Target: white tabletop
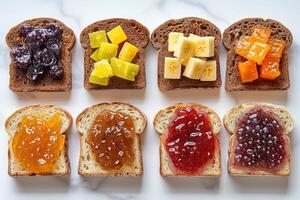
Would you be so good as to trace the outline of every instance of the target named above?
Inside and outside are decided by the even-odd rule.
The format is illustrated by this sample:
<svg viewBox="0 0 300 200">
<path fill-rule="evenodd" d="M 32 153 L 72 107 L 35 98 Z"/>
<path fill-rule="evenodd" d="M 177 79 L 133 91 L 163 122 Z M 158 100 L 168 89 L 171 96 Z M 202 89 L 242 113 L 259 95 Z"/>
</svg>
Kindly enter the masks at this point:
<svg viewBox="0 0 300 200">
<path fill-rule="evenodd" d="M 263 199 L 300 199 L 300 171 L 299 140 L 300 108 L 299 104 L 300 94 L 300 55 L 300 2 L 296 0 L 249 1 L 231 0 L 202 0 L 172 0 L 111 0 L 107 1 L 93 0 L 18 0 L 13 1 L 0 0 L 0 16 L 1 20 L 0 31 L 0 92 L 1 96 L 0 113 L 1 132 L 0 137 L 0 193 L 3 199 L 52 199 L 144 199 L 207 199 Z M 157 86 L 157 58 L 156 51 L 150 43 L 146 50 L 147 86 L 145 90 L 128 90 L 86 91 L 83 87 L 83 51 L 80 45 L 79 38 L 80 31 L 89 24 L 101 19 L 120 17 L 136 19 L 149 28 L 150 32 L 158 25 L 169 19 L 178 18 L 186 16 L 194 16 L 207 19 L 216 24 L 222 31 L 230 24 L 244 17 L 260 17 L 277 19 L 290 28 L 294 37 L 293 45 L 289 51 L 289 67 L 291 79 L 291 88 L 287 91 L 249 92 L 225 92 L 224 85 L 219 89 L 197 89 L 160 92 Z M 228 135 L 223 127 L 221 131 L 222 166 L 222 176 L 218 178 L 162 178 L 159 174 L 159 139 L 152 126 L 153 117 L 158 110 L 170 104 L 177 102 L 195 102 L 210 106 L 216 110 L 222 118 L 228 109 L 236 104 L 251 101 L 261 101 L 279 104 L 287 107 L 295 119 L 295 128 L 291 136 L 293 153 L 292 166 L 292 173 L 290 177 L 242 177 L 238 178 L 230 177 L 227 173 L 226 167 L 228 143 Z M 77 169 L 79 154 L 79 136 L 73 126 L 70 137 L 70 147 L 69 151 L 72 171 L 70 178 L 48 177 L 32 177 L 12 178 L 7 175 L 7 141 L 8 137 L 3 127 L 6 117 L 22 106 L 39 103 L 51 103 L 59 105 L 70 111 L 74 118 L 86 107 L 93 104 L 108 101 L 123 101 L 131 103 L 145 112 L 148 119 L 148 126 L 142 138 L 144 169 L 144 176 L 139 178 L 124 177 L 90 178 L 82 178 L 78 176 Z M 11 27 L 26 19 L 44 16 L 57 18 L 73 29 L 76 34 L 77 42 L 73 51 L 73 90 L 69 93 L 15 94 L 8 89 L 8 79 L 9 51 L 5 42 L 5 35 Z M 226 51 L 221 44 L 219 48 L 221 63 L 222 81 L 224 84 L 225 73 Z"/>
</svg>

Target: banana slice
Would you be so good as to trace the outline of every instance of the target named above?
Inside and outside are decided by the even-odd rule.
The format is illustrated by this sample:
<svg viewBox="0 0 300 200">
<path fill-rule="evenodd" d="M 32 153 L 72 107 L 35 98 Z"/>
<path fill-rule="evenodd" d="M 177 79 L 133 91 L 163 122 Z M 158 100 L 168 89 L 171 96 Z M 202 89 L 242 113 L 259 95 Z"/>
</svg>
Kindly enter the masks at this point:
<svg viewBox="0 0 300 200">
<path fill-rule="evenodd" d="M 214 55 L 214 40 L 215 38 L 211 36 L 205 37 L 201 37 L 197 35 L 193 34 L 190 34 L 188 38 L 190 38 L 195 44 L 195 56 L 198 57 L 213 57 Z"/>
<path fill-rule="evenodd" d="M 216 61 L 214 60 L 208 60 L 210 61 L 206 61 L 206 64 L 202 74 L 200 78 L 201 81 L 216 81 L 217 77 Z"/>
<path fill-rule="evenodd" d="M 178 39 L 173 55 L 179 59 L 184 66 L 186 66 L 189 59 L 194 56 L 195 50 L 195 45 L 192 39 L 185 37 L 181 37 L 181 35 Z"/>
<path fill-rule="evenodd" d="M 183 76 L 187 77 L 191 79 L 195 79 L 199 80 L 203 73 L 206 66 L 206 61 L 198 58 L 191 57 L 188 62 L 186 66 L 184 71 Z"/>
<path fill-rule="evenodd" d="M 184 34 L 179 32 L 170 32 L 168 35 L 168 51 L 170 52 L 174 52 L 177 42 L 179 37 L 184 37 Z"/>
<path fill-rule="evenodd" d="M 181 77 L 181 64 L 179 59 L 170 57 L 165 57 L 164 74 L 164 78 L 167 79 L 180 79 Z"/>
</svg>

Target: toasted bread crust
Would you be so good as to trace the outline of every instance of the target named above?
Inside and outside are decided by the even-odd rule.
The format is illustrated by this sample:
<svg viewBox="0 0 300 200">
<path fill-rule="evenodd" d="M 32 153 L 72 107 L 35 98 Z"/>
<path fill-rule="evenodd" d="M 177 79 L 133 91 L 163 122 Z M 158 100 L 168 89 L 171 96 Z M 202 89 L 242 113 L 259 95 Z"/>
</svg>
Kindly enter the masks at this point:
<svg viewBox="0 0 300 200">
<path fill-rule="evenodd" d="M 72 117 L 70 113 L 54 105 L 42 105 L 38 104 L 38 105 L 27 106 L 20 109 L 16 111 L 8 117 L 5 123 L 5 128 L 8 133 L 11 137 L 8 143 L 8 172 L 9 176 L 69 176 L 71 171 L 70 167 L 70 163 L 68 154 L 69 144 L 69 140 L 68 135 L 72 125 Z M 65 132 L 62 133 L 65 139 L 65 143 L 63 153 L 64 151 L 64 159 L 66 163 L 67 169 L 67 171 L 63 173 L 64 172 L 39 173 L 19 172 L 17 171 L 13 172 L 10 160 L 12 159 L 12 155 L 11 142 L 13 137 L 11 134 L 13 133 L 9 133 L 8 129 L 9 125 L 16 115 L 23 112 L 28 109 L 32 108 L 55 109 L 58 110 L 66 115 L 70 123 Z"/>
<path fill-rule="evenodd" d="M 51 78 L 48 74 L 42 79 L 37 82 L 33 82 L 27 79 L 26 75 L 19 69 L 15 67 L 13 63 L 13 58 L 11 54 L 10 59 L 10 67 L 9 65 L 10 73 L 10 81 L 9 86 L 12 91 L 17 92 L 49 92 L 70 91 L 72 87 L 72 53 L 71 51 L 75 44 L 76 38 L 74 32 L 68 27 L 64 24 L 58 20 L 51 18 L 36 18 L 23 21 L 14 27 L 10 29 L 6 36 L 6 43 L 10 49 L 19 44 L 24 44 L 24 39 L 20 35 L 20 26 L 24 23 L 39 27 L 38 26 L 43 23 L 54 23 L 59 24 L 62 28 L 62 48 L 61 57 L 59 60 L 58 64 L 64 68 L 64 77 L 59 80 L 55 80 Z"/>
<path fill-rule="evenodd" d="M 132 19 L 113 18 L 95 22 L 88 26 L 81 32 L 80 37 L 81 44 L 84 49 L 84 87 L 88 90 L 111 89 L 140 89 L 145 88 L 146 84 L 145 65 L 145 49 L 149 42 L 149 32 L 147 28 L 138 22 Z M 91 72 L 93 68 L 94 61 L 90 57 L 92 53 L 95 49 L 92 49 L 90 46 L 88 34 L 95 31 L 104 30 L 107 32 L 119 25 L 121 25 L 127 37 L 127 41 L 138 47 L 139 51 L 131 63 L 138 64 L 140 67 L 139 72 L 136 77 L 136 81 L 129 81 L 116 77 L 111 77 L 110 81 L 108 86 L 103 86 L 89 83 L 89 77 Z M 121 48 L 123 44 L 119 45 L 119 51 Z"/>
</svg>

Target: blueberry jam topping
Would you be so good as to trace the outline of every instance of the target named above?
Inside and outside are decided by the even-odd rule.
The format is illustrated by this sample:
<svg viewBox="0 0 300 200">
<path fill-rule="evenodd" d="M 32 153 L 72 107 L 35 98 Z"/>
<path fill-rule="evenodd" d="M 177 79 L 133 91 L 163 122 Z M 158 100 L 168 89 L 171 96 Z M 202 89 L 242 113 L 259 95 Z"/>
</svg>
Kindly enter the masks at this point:
<svg viewBox="0 0 300 200">
<path fill-rule="evenodd" d="M 247 113 L 241 120 L 238 125 L 237 130 L 237 143 L 236 147 L 234 160 L 235 164 L 239 165 L 243 167 L 260 169 L 267 170 L 275 170 L 281 164 L 282 164 L 286 155 L 285 146 L 285 142 L 283 136 L 284 132 L 283 128 L 279 123 L 272 113 L 266 111 L 261 108 L 255 108 Z"/>
<path fill-rule="evenodd" d="M 58 65 L 59 58 L 60 60 L 61 48 L 62 28 L 58 25 L 54 23 L 46 23 L 39 27 L 34 27 L 28 24 L 22 24 L 20 27 L 20 35 L 24 40 L 25 44 L 22 46 L 15 46 L 12 50 L 11 54 L 13 58 L 13 62 L 15 66 L 22 70 L 21 72 L 24 73 L 29 80 L 35 81 L 43 77 L 43 75 L 48 74 L 51 78 L 56 79 L 61 79 L 64 74 L 64 69 Z"/>
</svg>

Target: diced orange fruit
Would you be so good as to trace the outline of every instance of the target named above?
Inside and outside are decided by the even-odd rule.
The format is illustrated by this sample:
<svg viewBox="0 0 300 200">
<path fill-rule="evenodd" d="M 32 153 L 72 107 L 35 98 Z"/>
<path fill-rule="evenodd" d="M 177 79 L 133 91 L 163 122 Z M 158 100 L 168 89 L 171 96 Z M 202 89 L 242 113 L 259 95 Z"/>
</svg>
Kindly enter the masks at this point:
<svg viewBox="0 0 300 200">
<path fill-rule="evenodd" d="M 260 77 L 261 79 L 270 80 L 275 80 L 281 73 L 279 68 L 280 64 L 279 65 L 280 59 L 278 58 L 266 57 L 263 62 L 261 66 L 260 67 Z"/>
<path fill-rule="evenodd" d="M 280 39 L 269 39 L 268 44 L 269 44 L 271 48 L 268 54 L 268 56 L 274 58 L 278 58 L 280 59 L 284 50 L 285 46 L 285 41 Z"/>
<path fill-rule="evenodd" d="M 249 51 L 246 57 L 249 60 L 251 60 L 255 62 L 259 65 L 262 64 L 263 61 L 265 57 L 269 51 L 270 50 L 270 46 L 267 44 L 256 42 L 254 42 Z"/>
<path fill-rule="evenodd" d="M 258 42 L 263 43 L 267 43 L 272 32 L 272 29 L 269 28 L 264 26 L 258 25 L 254 27 L 253 26 L 253 31 L 251 36 L 250 36 L 249 40 L 251 43 Z"/>
<path fill-rule="evenodd" d="M 240 75 L 241 82 L 243 83 L 252 82 L 257 79 L 258 79 L 258 75 L 256 63 L 252 61 L 247 61 L 243 62 L 240 62 L 238 66 Z"/>
<path fill-rule="evenodd" d="M 245 57 L 247 56 L 252 45 L 253 44 L 249 42 L 249 36 L 242 36 L 237 43 L 235 47 L 235 52 L 239 55 Z"/>
</svg>

